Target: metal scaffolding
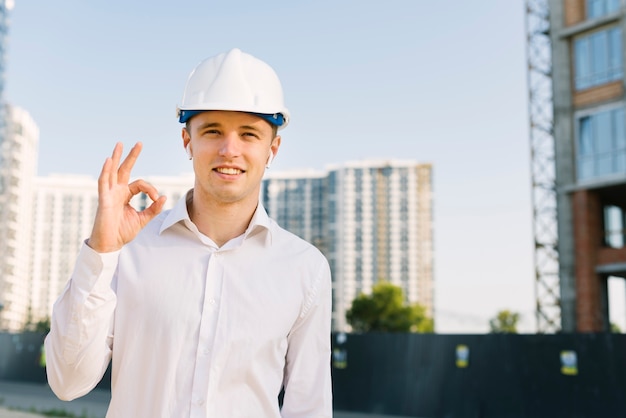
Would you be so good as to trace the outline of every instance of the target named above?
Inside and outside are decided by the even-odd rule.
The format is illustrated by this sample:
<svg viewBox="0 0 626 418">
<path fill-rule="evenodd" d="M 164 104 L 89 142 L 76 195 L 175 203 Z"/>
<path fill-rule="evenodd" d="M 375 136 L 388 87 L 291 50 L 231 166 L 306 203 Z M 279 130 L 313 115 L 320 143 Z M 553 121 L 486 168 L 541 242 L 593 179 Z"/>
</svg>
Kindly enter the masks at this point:
<svg viewBox="0 0 626 418">
<path fill-rule="evenodd" d="M 537 333 L 551 333 L 559 331 L 561 327 L 561 311 L 560 306 L 557 207 L 555 159 L 555 141 L 553 131 L 552 70 L 549 11 L 548 0 L 526 0 L 526 22 L 528 77 L 530 137 L 533 220 Z"/>
</svg>

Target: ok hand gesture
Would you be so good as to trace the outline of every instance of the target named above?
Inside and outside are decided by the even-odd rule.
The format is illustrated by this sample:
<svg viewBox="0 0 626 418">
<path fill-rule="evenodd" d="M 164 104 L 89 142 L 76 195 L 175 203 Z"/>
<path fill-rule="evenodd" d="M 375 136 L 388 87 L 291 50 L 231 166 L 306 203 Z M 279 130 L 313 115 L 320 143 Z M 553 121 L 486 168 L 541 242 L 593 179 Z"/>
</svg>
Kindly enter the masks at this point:
<svg viewBox="0 0 626 418">
<path fill-rule="evenodd" d="M 92 232 L 87 244 L 96 251 L 101 253 L 117 251 L 133 239 L 142 228 L 162 210 L 166 197 L 158 195 L 156 188 L 143 180 L 137 180 L 129 184 L 131 171 L 142 149 L 142 144 L 137 142 L 120 165 L 123 148 L 121 143 L 116 144 L 111 157 L 107 158 L 104 164 L 98 180 L 98 207 Z M 131 198 L 141 192 L 146 194 L 154 201 L 150 206 L 142 211 L 135 210 L 130 204 Z"/>
</svg>

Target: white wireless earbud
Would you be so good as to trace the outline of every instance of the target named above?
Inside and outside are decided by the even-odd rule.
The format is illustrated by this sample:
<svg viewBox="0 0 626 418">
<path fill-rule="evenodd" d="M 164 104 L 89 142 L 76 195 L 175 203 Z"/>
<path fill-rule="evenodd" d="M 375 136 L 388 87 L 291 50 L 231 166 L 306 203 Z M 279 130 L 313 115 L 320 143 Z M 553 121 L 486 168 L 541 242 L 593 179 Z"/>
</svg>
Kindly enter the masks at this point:
<svg viewBox="0 0 626 418">
<path fill-rule="evenodd" d="M 187 154 L 189 158 L 190 161 L 192 158 L 190 147 L 190 143 L 189 142 L 185 148 Z"/>
<path fill-rule="evenodd" d="M 274 157 L 274 155 L 271 151 L 270 153 L 266 164 L 266 168 L 268 168 L 269 169 L 271 165 L 272 161 Z"/>
</svg>

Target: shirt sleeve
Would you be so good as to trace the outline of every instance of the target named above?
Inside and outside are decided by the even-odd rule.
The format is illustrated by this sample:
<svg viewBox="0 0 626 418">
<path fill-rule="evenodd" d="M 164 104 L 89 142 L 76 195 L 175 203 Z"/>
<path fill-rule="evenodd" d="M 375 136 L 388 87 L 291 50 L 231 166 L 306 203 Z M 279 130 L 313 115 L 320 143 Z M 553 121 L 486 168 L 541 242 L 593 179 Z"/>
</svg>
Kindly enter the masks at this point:
<svg viewBox="0 0 626 418">
<path fill-rule="evenodd" d="M 288 346 L 284 382 L 285 392 L 281 414 L 283 418 L 332 418 L 332 390 L 330 364 L 331 347 L 330 342 L 331 337 L 332 289 L 330 270 L 327 262 L 324 258 L 321 268 L 308 293 L 303 310 L 288 338 Z"/>
<path fill-rule="evenodd" d="M 54 305 L 51 322 L 51 329 L 45 340 L 45 347 L 48 383 L 55 394 L 62 400 L 71 400 L 84 395 L 96 386 L 104 374 L 110 361 L 113 341 L 113 321 L 116 302 L 116 296 L 111 285 L 117 266 L 120 251 L 102 254 L 96 252 L 84 243 L 78 256 L 72 276 Z"/>
</svg>

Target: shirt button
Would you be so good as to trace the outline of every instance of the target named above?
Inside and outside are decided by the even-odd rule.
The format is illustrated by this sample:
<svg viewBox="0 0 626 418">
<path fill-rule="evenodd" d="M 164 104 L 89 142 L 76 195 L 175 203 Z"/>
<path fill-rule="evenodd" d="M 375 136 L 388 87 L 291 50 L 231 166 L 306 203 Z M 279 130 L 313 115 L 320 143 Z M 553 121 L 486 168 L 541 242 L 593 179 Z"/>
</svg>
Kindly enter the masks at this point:
<svg viewBox="0 0 626 418">
<path fill-rule="evenodd" d="M 204 400 L 205 399 L 199 398 L 194 401 L 194 404 L 199 406 L 204 404 Z"/>
<path fill-rule="evenodd" d="M 215 298 L 214 300 L 213 298 L 209 300 L 210 305 L 215 305 L 216 303 Z"/>
<path fill-rule="evenodd" d="M 203 354 L 207 356 L 210 354 L 210 349 L 206 348 L 203 350 Z"/>
</svg>

